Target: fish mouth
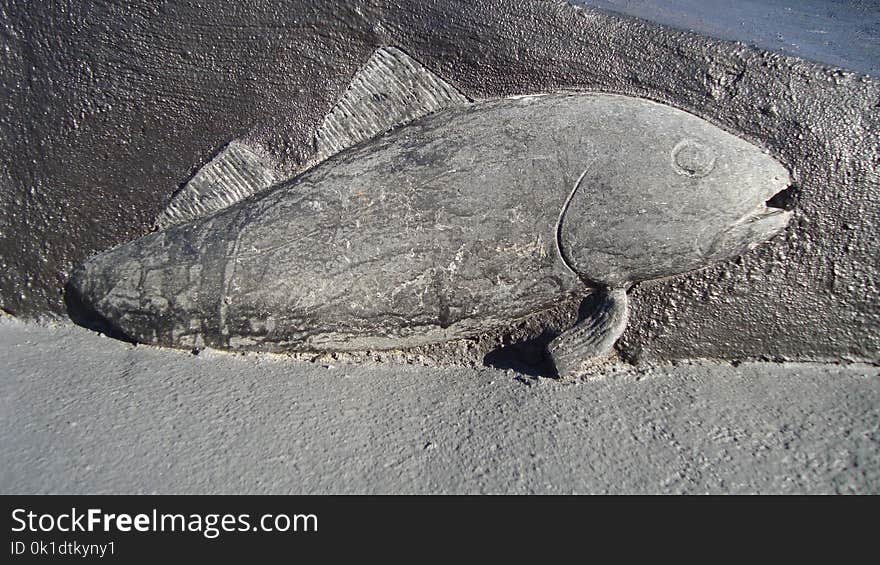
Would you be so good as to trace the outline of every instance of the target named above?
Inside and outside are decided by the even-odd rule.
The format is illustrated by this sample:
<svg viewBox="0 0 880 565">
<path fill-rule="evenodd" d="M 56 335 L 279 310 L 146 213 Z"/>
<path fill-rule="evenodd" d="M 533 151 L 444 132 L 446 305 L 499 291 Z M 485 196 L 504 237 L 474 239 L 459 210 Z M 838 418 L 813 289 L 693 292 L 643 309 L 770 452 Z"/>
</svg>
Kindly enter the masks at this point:
<svg viewBox="0 0 880 565">
<path fill-rule="evenodd" d="M 719 235 L 703 252 L 704 256 L 718 259 L 730 257 L 754 248 L 765 242 L 786 228 L 793 214 L 792 210 L 796 205 L 798 190 L 794 185 L 789 185 L 774 194 L 766 201 L 758 205 L 755 209 L 741 217 Z"/>
<path fill-rule="evenodd" d="M 800 187 L 794 184 L 790 184 L 787 188 L 783 189 L 778 192 L 765 202 L 765 208 L 787 211 L 792 211 L 796 206 L 800 196 Z"/>
<path fill-rule="evenodd" d="M 781 230 L 786 227 L 793 213 L 787 210 L 765 206 L 743 220 L 743 225 L 747 224 L 749 229 L 759 240 L 752 243 L 749 247 L 752 248 Z"/>
<path fill-rule="evenodd" d="M 777 192 L 769 199 L 743 218 L 737 223 L 735 231 L 748 234 L 748 248 L 753 248 L 785 228 L 793 215 L 793 211 L 797 204 L 799 193 L 799 187 L 795 185 L 788 185 L 787 187 Z"/>
<path fill-rule="evenodd" d="M 799 187 L 792 184 L 774 194 L 771 198 L 761 205 L 753 212 L 745 217 L 743 222 L 776 222 L 784 218 L 786 223 L 791 216 L 799 198 Z"/>
</svg>

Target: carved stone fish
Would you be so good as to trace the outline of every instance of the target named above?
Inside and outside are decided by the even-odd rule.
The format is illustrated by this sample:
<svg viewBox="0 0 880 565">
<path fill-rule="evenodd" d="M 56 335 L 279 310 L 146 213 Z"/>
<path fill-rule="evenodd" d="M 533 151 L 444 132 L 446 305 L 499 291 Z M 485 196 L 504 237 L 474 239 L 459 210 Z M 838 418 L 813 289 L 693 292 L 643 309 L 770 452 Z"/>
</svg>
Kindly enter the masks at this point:
<svg viewBox="0 0 880 565">
<path fill-rule="evenodd" d="M 233 142 L 201 170 L 173 200 L 159 221 L 164 229 L 92 257 L 75 272 L 67 289 L 82 306 L 134 341 L 176 347 L 208 347 L 266 351 L 336 351 L 399 349 L 467 337 L 510 325 L 573 297 L 593 293 L 594 311 L 551 343 L 550 352 L 560 374 L 569 374 L 584 362 L 607 356 L 627 323 L 627 289 L 636 282 L 684 273 L 735 256 L 771 237 L 786 225 L 791 213 L 765 204 L 790 184 L 787 170 L 759 148 L 687 112 L 647 100 L 611 94 L 563 93 L 472 102 L 397 49 L 381 49 L 358 75 L 316 135 L 314 167 L 285 181 L 274 164 L 242 141 Z"/>
</svg>

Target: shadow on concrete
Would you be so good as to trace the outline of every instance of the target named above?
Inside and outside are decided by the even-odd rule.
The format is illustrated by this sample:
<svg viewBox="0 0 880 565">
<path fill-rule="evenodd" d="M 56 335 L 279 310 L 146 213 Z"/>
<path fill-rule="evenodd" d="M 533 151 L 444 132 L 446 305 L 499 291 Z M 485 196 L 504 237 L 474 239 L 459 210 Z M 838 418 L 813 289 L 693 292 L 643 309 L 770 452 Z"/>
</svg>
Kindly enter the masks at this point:
<svg viewBox="0 0 880 565">
<path fill-rule="evenodd" d="M 547 327 L 542 330 L 540 334 L 522 341 L 503 345 L 487 353 L 484 357 L 483 361 L 485 365 L 498 369 L 511 369 L 522 374 L 534 377 L 559 377 L 558 373 L 548 350 L 549 344 L 567 328 Z M 601 293 L 593 293 L 585 297 L 578 308 L 577 321 L 582 320 L 597 307 L 597 301 L 601 300 Z"/>
<path fill-rule="evenodd" d="M 559 333 L 546 329 L 540 334 L 524 341 L 503 345 L 487 353 L 483 360 L 485 365 L 498 369 L 505 370 L 510 369 L 522 374 L 534 377 L 557 377 L 558 373 L 547 351 L 547 346 Z"/>
<path fill-rule="evenodd" d="M 63 299 L 68 316 L 75 324 L 115 339 L 134 344 L 138 343 L 135 339 L 120 330 L 84 302 L 75 285 L 70 281 L 64 286 Z"/>
</svg>

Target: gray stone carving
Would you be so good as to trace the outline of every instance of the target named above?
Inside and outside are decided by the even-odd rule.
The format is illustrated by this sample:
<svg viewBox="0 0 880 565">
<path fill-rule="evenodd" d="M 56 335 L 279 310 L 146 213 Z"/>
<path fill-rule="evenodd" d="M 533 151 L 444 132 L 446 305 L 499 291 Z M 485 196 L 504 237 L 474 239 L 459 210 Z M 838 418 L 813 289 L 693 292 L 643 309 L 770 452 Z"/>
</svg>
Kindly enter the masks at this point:
<svg viewBox="0 0 880 565">
<path fill-rule="evenodd" d="M 267 189 L 279 180 L 279 175 L 271 158 L 259 156 L 247 143 L 235 140 L 222 149 L 212 160 L 198 171 L 193 177 L 175 196 L 159 216 L 156 222 L 160 229 L 223 209 L 257 192 Z"/>
<path fill-rule="evenodd" d="M 80 305 L 135 341 L 178 347 L 210 347 L 266 351 L 349 351 L 408 348 L 467 337 L 512 324 L 574 297 L 592 295 L 596 309 L 549 345 L 560 375 L 576 371 L 582 363 L 606 357 L 628 321 L 627 289 L 634 283 L 689 272 L 737 255 L 771 237 L 787 224 L 790 213 L 765 203 L 791 184 L 785 168 L 757 147 L 689 113 L 649 100 L 599 93 L 557 93 L 468 103 L 463 95 L 394 48 L 376 54 L 326 119 L 315 140 L 315 167 L 262 191 L 265 162 L 235 154 L 239 168 L 221 166 L 228 149 L 207 165 L 215 173 L 213 182 L 190 182 L 171 206 L 188 212 L 164 223 L 170 227 L 92 257 L 74 273 L 68 288 Z M 201 194 L 212 194 L 210 206 L 181 206 Z M 230 182 L 223 170 L 239 179 L 258 179 L 243 190 L 244 182 Z"/>
</svg>

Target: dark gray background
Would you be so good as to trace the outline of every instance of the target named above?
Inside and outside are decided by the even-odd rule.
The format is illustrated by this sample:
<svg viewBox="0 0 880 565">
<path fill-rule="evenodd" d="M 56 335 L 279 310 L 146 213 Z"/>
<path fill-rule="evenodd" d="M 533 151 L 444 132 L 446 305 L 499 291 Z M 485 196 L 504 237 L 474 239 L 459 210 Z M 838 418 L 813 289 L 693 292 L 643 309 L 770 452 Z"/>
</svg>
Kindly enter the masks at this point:
<svg viewBox="0 0 880 565">
<path fill-rule="evenodd" d="M 186 3 L 136 2 L 42 3 L 39 9 L 24 1 L 1 1 L 2 41 L 0 132 L 0 307 L 25 319 L 64 313 L 60 291 L 73 265 L 89 255 L 145 233 L 173 192 L 221 145 L 242 134 L 295 166 L 321 119 L 356 70 L 377 46 L 394 43 L 474 98 L 569 89 L 599 90 L 649 97 L 688 110 L 765 147 L 791 169 L 798 186 L 795 218 L 785 235 L 735 261 L 684 277 L 640 285 L 633 293 L 633 322 L 620 345 L 628 358 L 741 357 L 877 360 L 880 342 L 877 269 L 879 82 L 859 75 L 633 19 L 573 7 L 564 2 L 532 0 L 407 2 L 375 1 L 271 1 L 199 6 Z"/>
</svg>

